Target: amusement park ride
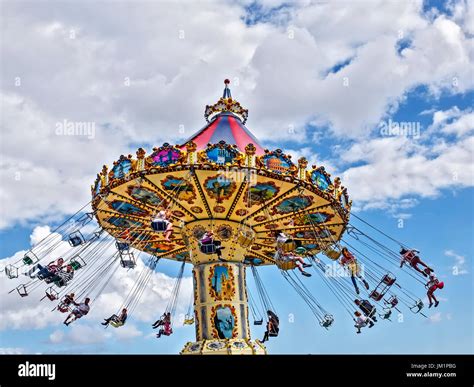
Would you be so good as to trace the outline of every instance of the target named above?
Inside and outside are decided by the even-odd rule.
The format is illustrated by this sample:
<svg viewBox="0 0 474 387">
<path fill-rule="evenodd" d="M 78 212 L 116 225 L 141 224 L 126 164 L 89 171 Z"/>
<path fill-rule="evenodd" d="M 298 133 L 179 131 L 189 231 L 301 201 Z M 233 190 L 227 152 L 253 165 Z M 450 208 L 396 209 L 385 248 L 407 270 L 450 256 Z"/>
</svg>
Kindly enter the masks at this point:
<svg viewBox="0 0 474 387">
<path fill-rule="evenodd" d="M 296 163 L 281 150 L 264 150 L 245 126 L 249 112 L 231 97 L 227 79 L 223 95 L 215 105 L 206 106 L 205 117 L 207 124 L 183 145 L 164 144 L 148 154 L 140 147 L 135 155 L 121 156 L 109 170 L 105 165 L 92 186 L 92 200 L 27 253 L 24 258 L 4 269 L 9 278 L 18 278 L 21 274 L 32 278 L 14 289 L 23 297 L 40 288 L 45 290 L 44 299 L 58 302 L 54 312 L 71 313 L 72 320 L 85 316 L 90 308 L 81 301 L 89 297 L 91 308 L 116 270 L 134 269 L 137 261 L 144 256 L 145 267 L 118 310 L 130 319 L 157 264 L 162 258 L 180 262 L 180 269 L 167 308 L 154 326 L 161 328 L 158 337 L 172 334 L 178 295 L 185 265 L 192 264 L 194 289 L 192 305 L 183 323 L 195 325 L 196 341 L 185 344 L 181 354 L 266 354 L 266 349 L 261 340 L 251 340 L 249 312 L 253 315 L 254 325 L 263 325 L 266 316 L 266 338 L 279 335 L 278 317 L 258 272 L 263 266 L 276 265 L 284 278 L 309 307 L 321 327 L 329 329 L 336 320 L 320 303 L 308 286 L 315 280 L 326 285 L 349 314 L 351 324 L 357 328 L 372 327 L 377 318 L 389 320 L 392 312 L 402 306 L 422 316 L 423 302 L 401 283 L 394 273 L 403 271 L 407 279 L 425 285 L 432 300 L 434 290 L 443 286 L 419 257 L 417 253 L 353 214 L 361 225 L 350 224 L 351 201 L 339 178 L 332 179 L 322 165 L 309 168 L 306 158 L 300 158 Z M 367 234 L 363 226 L 378 233 L 397 246 L 397 251 Z M 49 263 L 59 258 L 55 251 L 65 239 L 70 243 L 70 250 L 61 256 L 63 261 Z M 252 272 L 258 297 L 252 297 L 246 284 L 246 272 Z M 109 319 L 111 325 L 119 329 L 126 321 L 123 314 Z M 112 256 L 105 254 L 112 246 L 115 250 Z M 388 271 L 382 263 L 393 266 Z"/>
</svg>

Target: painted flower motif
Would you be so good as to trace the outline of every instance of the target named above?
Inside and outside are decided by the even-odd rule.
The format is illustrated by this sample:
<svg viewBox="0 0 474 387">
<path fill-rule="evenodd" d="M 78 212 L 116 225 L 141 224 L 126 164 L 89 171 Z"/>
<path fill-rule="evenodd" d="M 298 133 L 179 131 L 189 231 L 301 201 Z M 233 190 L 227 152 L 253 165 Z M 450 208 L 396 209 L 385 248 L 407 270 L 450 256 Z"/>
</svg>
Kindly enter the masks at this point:
<svg viewBox="0 0 474 387">
<path fill-rule="evenodd" d="M 215 206 L 213 209 L 214 212 L 219 213 L 224 213 L 226 210 L 227 209 L 223 206 Z"/>
</svg>

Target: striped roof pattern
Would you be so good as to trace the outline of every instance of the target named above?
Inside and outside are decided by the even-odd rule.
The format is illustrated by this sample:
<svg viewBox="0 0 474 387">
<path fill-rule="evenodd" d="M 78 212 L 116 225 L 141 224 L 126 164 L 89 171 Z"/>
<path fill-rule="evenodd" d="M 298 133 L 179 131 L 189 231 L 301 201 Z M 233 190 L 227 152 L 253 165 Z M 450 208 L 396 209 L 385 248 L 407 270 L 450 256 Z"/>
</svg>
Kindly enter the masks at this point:
<svg viewBox="0 0 474 387">
<path fill-rule="evenodd" d="M 256 148 L 256 154 L 260 155 L 264 153 L 264 150 L 255 137 L 243 124 L 239 117 L 230 112 L 222 112 L 214 117 L 214 119 L 185 142 L 180 148 L 184 149 L 187 142 L 192 141 L 197 144 L 197 150 L 201 150 L 206 148 L 208 143 L 215 144 L 222 140 L 231 145 L 236 145 L 241 152 L 245 152 L 245 147 L 251 142 Z"/>
</svg>

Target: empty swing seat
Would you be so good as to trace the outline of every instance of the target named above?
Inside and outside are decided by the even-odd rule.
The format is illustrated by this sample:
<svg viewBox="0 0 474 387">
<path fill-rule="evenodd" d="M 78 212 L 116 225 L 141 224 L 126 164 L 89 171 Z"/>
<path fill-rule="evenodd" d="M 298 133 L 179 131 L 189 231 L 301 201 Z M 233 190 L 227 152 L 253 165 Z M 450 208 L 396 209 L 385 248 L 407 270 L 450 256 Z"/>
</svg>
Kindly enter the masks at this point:
<svg viewBox="0 0 474 387">
<path fill-rule="evenodd" d="M 28 296 L 28 293 L 25 285 L 24 284 L 20 284 L 16 289 L 18 293 L 21 297 L 25 297 Z"/>
<path fill-rule="evenodd" d="M 375 300 L 375 301 L 379 301 L 383 298 L 383 294 L 382 294 L 379 292 L 375 290 L 370 293 L 369 297 Z"/>
<path fill-rule="evenodd" d="M 392 277 L 388 274 L 383 277 L 381 282 L 382 282 L 388 286 L 390 286 L 394 284 L 396 280 L 396 278 L 394 277 Z"/>
<path fill-rule="evenodd" d="M 254 320 L 253 324 L 256 326 L 261 326 L 263 323 L 263 319 L 259 319 L 261 320 Z"/>
<path fill-rule="evenodd" d="M 120 262 L 122 267 L 125 268 L 131 269 L 135 268 L 136 264 L 135 258 L 133 253 L 131 252 L 122 252 L 120 255 L 121 262 Z"/>
<path fill-rule="evenodd" d="M 390 307 L 395 307 L 398 303 L 399 302 L 396 296 L 392 296 L 385 302 L 390 305 L 392 306 Z"/>
<path fill-rule="evenodd" d="M 18 268 L 12 265 L 7 265 L 5 268 L 5 272 L 6 276 L 10 279 L 18 278 Z"/>
<path fill-rule="evenodd" d="M 255 238 L 255 234 L 251 231 L 245 231 L 241 230 L 238 235 L 237 240 L 238 244 L 242 247 L 245 248 L 249 248 L 254 242 Z"/>
<path fill-rule="evenodd" d="M 296 243 L 293 241 L 286 241 L 288 242 L 280 243 L 278 244 L 278 248 L 285 252 L 290 252 L 295 250 L 296 248 Z"/>
<path fill-rule="evenodd" d="M 168 225 L 166 221 L 162 220 L 154 220 L 153 222 L 152 220 L 151 226 L 154 231 L 162 232 L 166 231 Z"/>
<path fill-rule="evenodd" d="M 30 251 L 24 255 L 23 260 L 22 260 L 24 264 L 29 265 L 30 265 L 39 261 L 38 257 L 32 252 Z"/>
<path fill-rule="evenodd" d="M 423 309 L 424 305 L 425 304 L 421 301 L 423 300 L 418 300 L 410 309 L 414 314 L 418 313 Z"/>
<path fill-rule="evenodd" d="M 123 251 L 128 251 L 130 247 L 130 244 L 126 242 L 118 241 L 116 243 L 116 247 L 118 251 L 122 252 Z"/>
<path fill-rule="evenodd" d="M 295 250 L 295 253 L 298 254 L 305 254 L 307 251 L 307 249 L 303 247 L 299 246 L 301 247 L 297 247 Z"/>
<path fill-rule="evenodd" d="M 94 217 L 94 213 L 92 212 L 88 213 L 87 213 L 80 217 L 77 221 L 79 223 L 83 226 L 87 225 Z"/>
<path fill-rule="evenodd" d="M 73 269 L 74 271 L 78 270 L 86 265 L 85 261 L 79 256 L 75 256 L 77 257 L 72 258 L 70 262 L 69 263 Z"/>
<path fill-rule="evenodd" d="M 330 327 L 333 323 L 334 321 L 334 317 L 331 315 L 325 315 L 323 320 L 321 322 L 320 320 L 320 325 L 325 328 L 326 328 Z"/>
<path fill-rule="evenodd" d="M 74 247 L 81 245 L 86 242 L 83 236 L 80 231 L 75 231 L 77 232 L 74 232 L 69 235 L 69 239 L 68 241 L 71 246 Z"/>
<path fill-rule="evenodd" d="M 53 287 L 50 287 L 46 289 L 46 296 L 50 301 L 54 301 L 58 299 L 59 294 L 58 293 Z"/>
<path fill-rule="evenodd" d="M 216 245 L 213 243 L 209 243 L 211 244 L 201 244 L 200 247 L 201 252 L 205 254 L 212 254 L 216 253 Z"/>
<path fill-rule="evenodd" d="M 184 319 L 184 320 L 183 324 L 186 325 L 193 325 L 194 323 L 194 317 L 190 315 L 186 315 Z"/>
</svg>

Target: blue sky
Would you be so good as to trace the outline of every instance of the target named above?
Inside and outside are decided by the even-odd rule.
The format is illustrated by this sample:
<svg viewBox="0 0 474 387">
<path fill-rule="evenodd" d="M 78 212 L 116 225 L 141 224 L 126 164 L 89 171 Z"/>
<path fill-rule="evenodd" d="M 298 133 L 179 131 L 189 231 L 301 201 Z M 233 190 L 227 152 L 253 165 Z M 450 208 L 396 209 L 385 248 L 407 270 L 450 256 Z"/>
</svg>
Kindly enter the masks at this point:
<svg viewBox="0 0 474 387">
<path fill-rule="evenodd" d="M 270 353 L 472 353 L 474 348 L 472 258 L 474 252 L 473 199 L 473 106 L 474 84 L 472 73 L 473 2 L 343 2 L 288 5 L 278 1 L 175 5 L 148 3 L 139 9 L 130 3 L 121 3 L 110 15 L 110 3 L 99 4 L 90 19 L 91 4 L 78 5 L 75 9 L 60 3 L 48 12 L 32 4 L 6 2 L 2 17 L 10 22 L 4 27 L 2 85 L 2 127 L 0 257 L 6 259 L 30 247 L 30 234 L 44 234 L 43 226 L 59 224 L 89 199 L 89 187 L 103 163 L 111 164 L 119 155 L 134 152 L 139 145 L 149 150 L 165 141 L 176 144 L 203 126 L 203 107 L 219 98 L 223 79 L 230 78 L 233 97 L 250 111 L 247 127 L 270 149 L 281 148 L 296 157 L 306 156 L 311 164 L 324 165 L 333 176 L 341 176 L 359 216 L 406 244 L 417 248 L 446 284 L 438 293 L 442 302 L 424 318 L 404 309 L 403 322 L 381 322 L 357 336 L 348 315 L 315 275 L 306 282 L 323 306 L 335 316 L 336 324 L 328 331 L 319 327 L 308 309 L 275 268 L 262 268 L 259 272 L 282 321 L 279 337 L 266 343 Z M 155 340 L 149 325 L 167 303 L 164 296 L 179 268 L 176 262 L 160 262 L 146 303 L 124 332 L 99 327 L 100 312 L 66 330 L 60 317 L 49 312 L 50 306 L 8 294 L 0 305 L 0 352 L 55 353 L 177 353 L 186 341 L 194 340 L 194 327 L 177 328 L 173 336 Z M 95 138 L 57 136 L 54 125 L 63 120 L 95 122 Z M 380 126 L 390 121 L 420 124 L 420 137 L 382 135 Z M 190 267 L 184 273 L 188 277 L 180 302 L 180 312 L 185 313 L 189 301 Z M 109 290 L 110 300 L 120 301 L 123 272 Z M 400 275 L 409 290 L 424 298 L 425 288 Z M 253 339 L 263 335 L 263 327 L 252 327 Z M 375 17 L 367 22 L 364 9 L 370 5 Z M 11 284 L 2 276 L 0 290 L 10 290 Z M 453 266 L 463 270 L 461 275 L 453 275 Z M 253 280 L 248 272 L 249 287 L 253 289 Z M 18 50 L 17 44 L 30 50 Z"/>
</svg>

